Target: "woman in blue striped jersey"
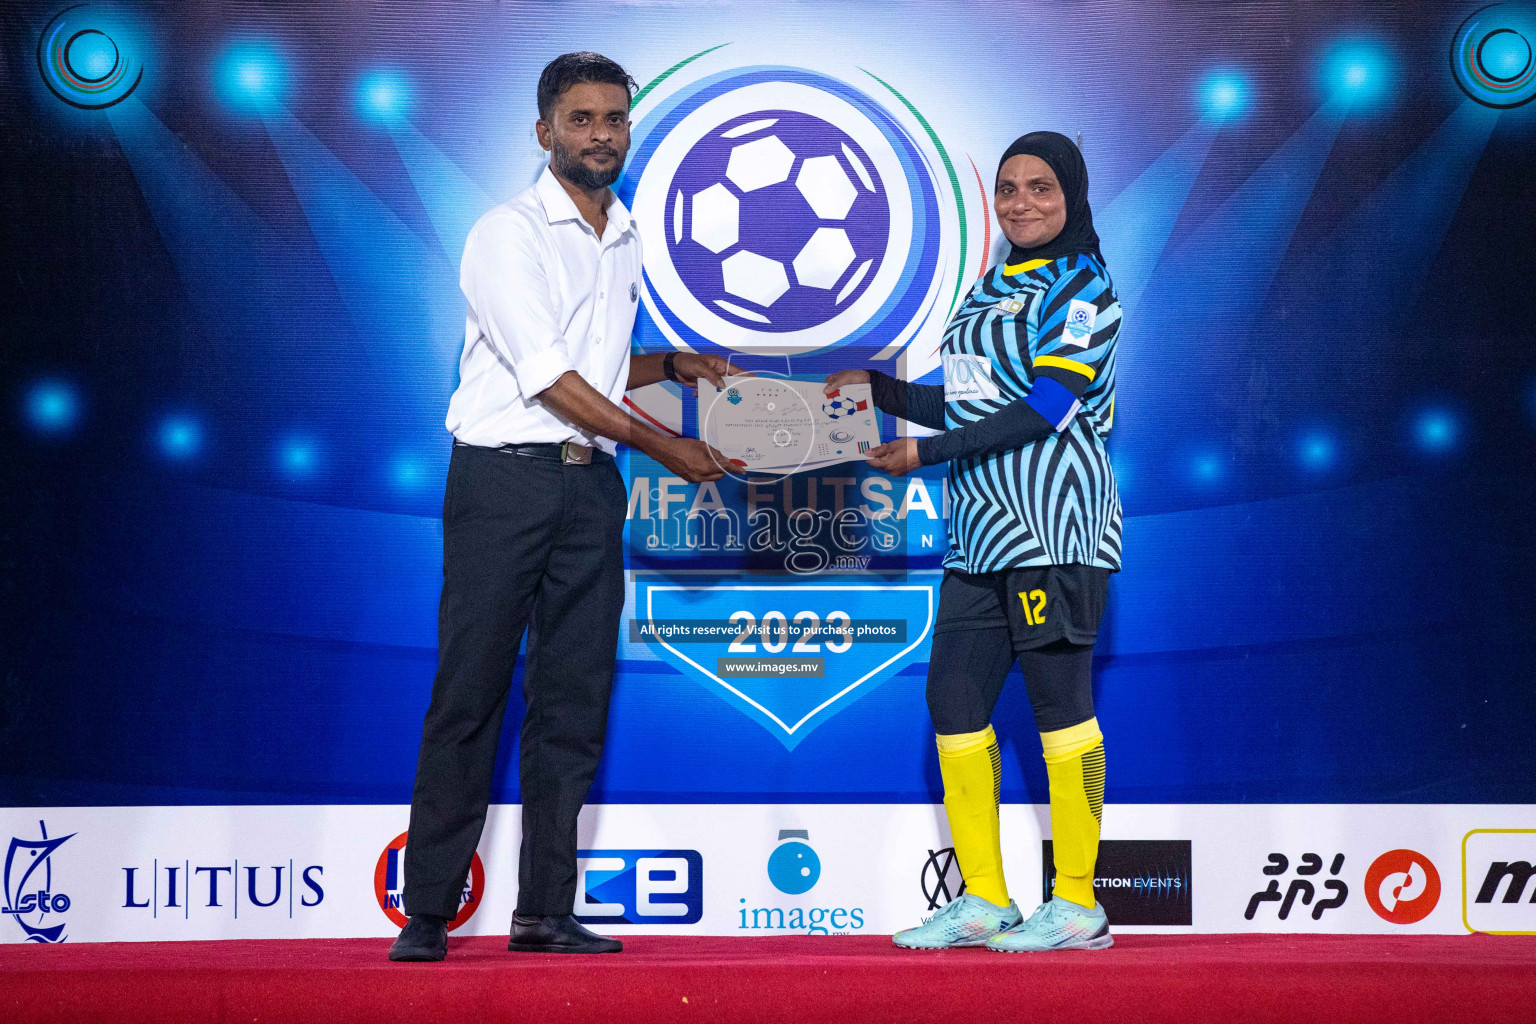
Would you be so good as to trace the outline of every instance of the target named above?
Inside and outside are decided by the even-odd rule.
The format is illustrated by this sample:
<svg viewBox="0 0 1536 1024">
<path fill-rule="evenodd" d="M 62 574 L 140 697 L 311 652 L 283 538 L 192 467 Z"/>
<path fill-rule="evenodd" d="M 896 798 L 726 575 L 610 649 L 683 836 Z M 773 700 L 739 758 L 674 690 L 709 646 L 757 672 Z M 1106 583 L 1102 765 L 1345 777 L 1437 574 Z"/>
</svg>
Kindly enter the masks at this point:
<svg viewBox="0 0 1536 1024">
<path fill-rule="evenodd" d="M 975 945 L 1001 951 L 1105 948 L 1112 943 L 1106 917 L 1092 890 L 1104 786 L 1104 749 L 1090 690 L 1092 655 L 1111 573 L 1120 569 L 1121 507 L 1104 443 L 1113 421 L 1116 340 L 1122 315 L 1093 226 L 1085 164 L 1077 147 L 1060 133 L 1034 132 L 1013 142 L 1000 161 L 995 192 L 996 217 L 1012 247 L 1007 258 L 983 275 L 947 326 L 941 346 L 944 384 L 916 385 L 874 371 L 844 370 L 827 378 L 827 391 L 868 379 L 881 410 L 941 432 L 923 439 L 901 438 L 870 451 L 870 464 L 899 477 L 924 465 L 948 464 L 951 499 L 949 541 L 927 683 L 950 828 L 967 891 L 924 924 L 893 937 L 900 946 L 925 949 Z M 1041 737 L 1049 777 L 1055 877 L 1053 896 L 1025 920 L 1009 897 L 1002 870 L 999 830 L 1000 756 L 990 717 L 1015 658 L 1019 661 Z"/>
</svg>

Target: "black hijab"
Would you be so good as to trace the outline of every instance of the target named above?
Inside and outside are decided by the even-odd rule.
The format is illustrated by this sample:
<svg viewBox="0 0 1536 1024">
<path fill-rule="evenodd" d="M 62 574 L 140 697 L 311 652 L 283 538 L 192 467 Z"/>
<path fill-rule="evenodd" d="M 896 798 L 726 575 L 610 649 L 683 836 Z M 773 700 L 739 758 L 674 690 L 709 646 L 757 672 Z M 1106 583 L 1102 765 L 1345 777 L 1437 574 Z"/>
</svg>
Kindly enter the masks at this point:
<svg viewBox="0 0 1536 1024">
<path fill-rule="evenodd" d="M 999 174 L 1005 161 L 1016 155 L 1033 155 L 1050 166 L 1063 190 L 1066 202 L 1066 219 L 1061 232 L 1047 243 L 1031 248 L 1013 246 L 1005 262 L 1011 264 L 1040 259 L 1052 260 L 1078 253 L 1089 254 L 1103 264 L 1088 198 L 1088 176 L 1085 162 L 1078 147 L 1067 137 L 1056 132 L 1038 131 L 1021 136 L 1008 147 L 999 162 Z"/>
</svg>

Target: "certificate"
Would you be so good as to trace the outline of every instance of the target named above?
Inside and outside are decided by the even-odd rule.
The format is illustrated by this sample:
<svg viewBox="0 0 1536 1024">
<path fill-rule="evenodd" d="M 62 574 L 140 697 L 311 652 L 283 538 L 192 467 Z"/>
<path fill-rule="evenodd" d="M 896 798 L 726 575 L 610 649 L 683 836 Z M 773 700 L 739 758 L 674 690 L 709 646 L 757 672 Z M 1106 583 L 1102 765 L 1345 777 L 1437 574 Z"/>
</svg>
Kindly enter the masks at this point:
<svg viewBox="0 0 1536 1024">
<path fill-rule="evenodd" d="M 866 458 L 865 452 L 880 444 L 878 424 L 869 384 L 846 385 L 833 395 L 823 394 L 823 383 L 752 376 L 726 377 L 724 387 L 718 389 L 701 380 L 698 394 L 700 437 L 728 458 L 742 460 L 751 472 L 787 474 Z"/>
</svg>

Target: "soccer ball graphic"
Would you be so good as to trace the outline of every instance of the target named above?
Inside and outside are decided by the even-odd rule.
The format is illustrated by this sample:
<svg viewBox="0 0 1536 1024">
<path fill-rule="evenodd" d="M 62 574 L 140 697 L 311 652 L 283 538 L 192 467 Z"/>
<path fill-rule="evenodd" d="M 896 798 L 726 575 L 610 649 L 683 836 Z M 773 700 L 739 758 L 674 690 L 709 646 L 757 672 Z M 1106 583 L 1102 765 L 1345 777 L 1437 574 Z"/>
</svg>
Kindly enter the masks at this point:
<svg viewBox="0 0 1536 1024">
<path fill-rule="evenodd" d="M 847 133 L 823 119 L 797 111 L 763 110 L 733 118 L 709 133 L 682 159 L 668 192 L 666 216 L 668 252 L 681 280 L 694 297 L 731 322 L 760 331 L 792 331 L 818 326 L 848 307 L 872 282 L 888 241 L 890 209 L 872 160 Z"/>
<path fill-rule="evenodd" d="M 837 419 L 852 416 L 857 410 L 857 403 L 848 398 L 840 396 L 826 400 L 822 406 L 823 411 L 830 419 Z"/>
</svg>

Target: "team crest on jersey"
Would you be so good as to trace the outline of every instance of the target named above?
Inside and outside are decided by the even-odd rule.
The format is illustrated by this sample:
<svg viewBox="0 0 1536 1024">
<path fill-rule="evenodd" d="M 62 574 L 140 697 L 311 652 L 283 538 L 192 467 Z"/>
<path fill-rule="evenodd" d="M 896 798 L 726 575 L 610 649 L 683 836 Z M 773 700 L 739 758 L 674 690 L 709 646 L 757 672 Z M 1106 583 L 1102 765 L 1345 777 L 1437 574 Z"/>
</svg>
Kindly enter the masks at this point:
<svg viewBox="0 0 1536 1024">
<path fill-rule="evenodd" d="M 1097 312 L 1095 306 L 1087 301 L 1074 299 L 1069 304 L 1063 335 L 1063 342 L 1074 347 L 1084 348 L 1088 347 L 1093 330 Z"/>
</svg>

